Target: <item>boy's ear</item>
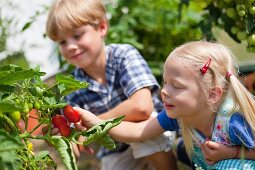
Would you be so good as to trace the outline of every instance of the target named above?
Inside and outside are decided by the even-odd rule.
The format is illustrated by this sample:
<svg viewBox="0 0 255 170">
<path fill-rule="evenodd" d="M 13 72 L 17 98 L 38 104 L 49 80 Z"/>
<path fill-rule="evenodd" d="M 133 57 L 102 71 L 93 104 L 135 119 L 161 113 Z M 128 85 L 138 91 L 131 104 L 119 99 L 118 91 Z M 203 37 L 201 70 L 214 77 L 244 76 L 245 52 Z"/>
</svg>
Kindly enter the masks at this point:
<svg viewBox="0 0 255 170">
<path fill-rule="evenodd" d="M 99 26 L 99 31 L 102 37 L 105 37 L 107 33 L 108 29 L 108 25 L 106 21 L 102 21 Z"/>
<path fill-rule="evenodd" d="M 217 87 L 213 89 L 210 91 L 209 97 L 209 101 L 212 103 L 215 103 L 219 101 L 221 98 L 223 93 L 223 89 L 219 87 Z"/>
</svg>

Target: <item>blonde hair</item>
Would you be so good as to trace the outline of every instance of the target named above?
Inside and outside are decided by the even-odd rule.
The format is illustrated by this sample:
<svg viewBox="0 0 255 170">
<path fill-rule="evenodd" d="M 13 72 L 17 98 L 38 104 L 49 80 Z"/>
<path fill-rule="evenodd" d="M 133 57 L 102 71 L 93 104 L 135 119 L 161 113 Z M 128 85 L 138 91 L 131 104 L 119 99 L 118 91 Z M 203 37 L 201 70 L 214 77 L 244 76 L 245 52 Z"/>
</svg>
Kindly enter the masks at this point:
<svg viewBox="0 0 255 170">
<path fill-rule="evenodd" d="M 195 74 L 195 78 L 200 78 L 199 81 L 204 91 L 205 99 L 210 108 L 211 103 L 207 100 L 210 90 L 216 87 L 219 87 L 223 89 L 223 94 L 220 103 L 212 105 L 210 109 L 214 111 L 218 109 L 218 104 L 221 104 L 227 94 L 232 94 L 234 102 L 234 106 L 233 110 L 239 110 L 243 115 L 252 129 L 254 134 L 255 128 L 254 124 L 255 122 L 255 101 L 252 94 L 248 91 L 238 78 L 238 70 L 237 63 L 233 54 L 227 47 L 222 44 L 216 42 L 198 41 L 187 43 L 178 47 L 170 54 L 168 58 L 186 59 L 187 63 L 189 67 Z M 189 157 L 193 151 L 193 140 L 196 140 L 192 130 L 185 121 L 181 118 L 179 118 L 179 121 L 186 149 Z M 209 60 L 211 58 L 211 62 L 208 70 L 205 74 L 201 74 L 200 70 Z M 232 75 L 228 76 L 230 72 Z"/>
<path fill-rule="evenodd" d="M 66 33 L 72 32 L 73 30 L 82 26 L 88 24 L 92 25 L 95 29 L 97 29 L 100 23 L 104 21 L 107 22 L 106 15 L 106 10 L 104 5 L 101 0 L 56 0 L 51 7 L 49 11 L 46 27 L 46 31 L 48 36 L 54 41 L 57 39 L 58 32 L 60 31 Z"/>
</svg>

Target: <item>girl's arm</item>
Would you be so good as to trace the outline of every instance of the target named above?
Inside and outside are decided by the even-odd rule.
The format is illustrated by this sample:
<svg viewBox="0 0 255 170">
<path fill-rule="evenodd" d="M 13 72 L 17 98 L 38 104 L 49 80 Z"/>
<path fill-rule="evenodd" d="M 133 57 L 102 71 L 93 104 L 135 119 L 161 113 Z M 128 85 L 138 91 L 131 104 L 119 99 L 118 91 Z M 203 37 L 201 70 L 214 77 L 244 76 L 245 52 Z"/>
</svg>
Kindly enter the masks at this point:
<svg viewBox="0 0 255 170">
<path fill-rule="evenodd" d="M 125 114 L 125 121 L 136 122 L 147 120 L 150 116 L 153 110 L 153 102 L 151 92 L 149 88 L 142 88 L 133 93 L 129 98 L 125 100 L 120 103 L 115 107 L 106 112 L 99 115 L 98 116 L 102 119 L 107 119 L 117 117 L 122 115 Z"/>
<path fill-rule="evenodd" d="M 134 142 L 152 138 L 157 136 L 163 133 L 165 131 L 164 130 L 160 125 L 156 116 L 152 118 L 149 118 L 149 119 L 138 123 L 122 121 L 119 125 L 109 130 L 109 135 L 115 139 L 116 141 L 125 142 Z M 101 119 L 92 113 L 83 109 L 76 107 L 74 109 L 79 112 L 81 119 L 81 124 L 75 124 L 76 128 L 81 130 L 85 127 L 89 128 L 105 120 Z"/>
</svg>

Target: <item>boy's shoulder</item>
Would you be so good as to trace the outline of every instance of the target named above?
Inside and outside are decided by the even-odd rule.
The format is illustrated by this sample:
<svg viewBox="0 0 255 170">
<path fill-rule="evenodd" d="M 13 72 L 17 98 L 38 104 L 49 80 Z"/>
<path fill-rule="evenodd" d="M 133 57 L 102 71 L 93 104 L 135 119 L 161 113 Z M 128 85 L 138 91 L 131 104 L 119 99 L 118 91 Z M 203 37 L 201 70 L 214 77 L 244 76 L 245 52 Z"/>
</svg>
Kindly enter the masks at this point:
<svg viewBox="0 0 255 170">
<path fill-rule="evenodd" d="M 112 51 L 116 52 L 120 51 L 123 52 L 131 50 L 136 50 L 136 49 L 133 45 L 129 44 L 121 44 L 113 43 L 108 45 L 107 44 L 106 48 Z"/>
</svg>

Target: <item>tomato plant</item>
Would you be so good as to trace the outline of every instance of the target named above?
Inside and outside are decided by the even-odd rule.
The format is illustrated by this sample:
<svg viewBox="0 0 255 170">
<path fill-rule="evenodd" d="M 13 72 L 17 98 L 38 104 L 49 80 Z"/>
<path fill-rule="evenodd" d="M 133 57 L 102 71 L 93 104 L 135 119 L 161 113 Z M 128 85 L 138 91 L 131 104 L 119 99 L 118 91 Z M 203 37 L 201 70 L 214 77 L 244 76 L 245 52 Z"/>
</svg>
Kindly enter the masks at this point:
<svg viewBox="0 0 255 170">
<path fill-rule="evenodd" d="M 80 88 L 84 88 L 88 87 L 89 83 L 76 81 L 73 76 L 67 76 L 60 74 L 56 75 L 56 83 L 50 87 L 39 78 L 45 73 L 40 72 L 39 66 L 33 69 L 24 69 L 15 65 L 8 65 L 0 67 L 0 152 L 0 169 L 17 170 L 15 169 L 38 170 L 42 170 L 57 166 L 54 161 L 50 156 L 48 151 L 42 151 L 36 154 L 33 152 L 32 145 L 30 141 L 31 139 L 47 141 L 53 145 L 58 152 L 67 170 L 73 170 L 77 169 L 76 162 L 70 142 L 76 143 L 80 145 L 86 145 L 92 142 L 97 142 L 111 149 L 115 147 L 115 144 L 107 133 L 109 129 L 119 124 L 123 117 L 119 117 L 114 119 L 110 119 L 93 127 L 87 131 L 79 132 L 69 126 L 67 119 L 72 122 L 77 122 L 79 120 L 76 114 L 68 104 L 63 100 L 64 96 Z M 32 128 L 29 128 L 28 123 L 30 116 L 29 112 L 36 109 L 34 119 L 37 119 L 38 125 Z M 72 114 L 71 116 L 75 115 L 75 119 L 71 119 L 58 114 L 60 109 L 67 109 Z M 32 133 L 37 130 L 42 124 L 48 126 L 48 131 L 42 135 L 39 134 L 35 135 Z M 51 135 L 51 126 L 52 124 L 59 129 L 61 136 Z M 78 138 L 83 135 L 86 139 L 84 142 L 79 142 Z"/>
<path fill-rule="evenodd" d="M 243 42 L 247 44 L 247 51 L 251 52 L 255 52 L 255 45 L 247 38 L 254 34 L 255 34 L 255 1 L 253 0 L 205 0 L 207 1 L 201 0 L 181 0 L 181 6 L 189 5 L 190 7 L 197 6 L 203 6 L 201 16 L 203 19 L 198 25 L 200 26 L 203 32 L 208 36 L 214 26 L 217 26 L 225 30 L 226 33 L 235 41 L 239 43 Z"/>
</svg>

